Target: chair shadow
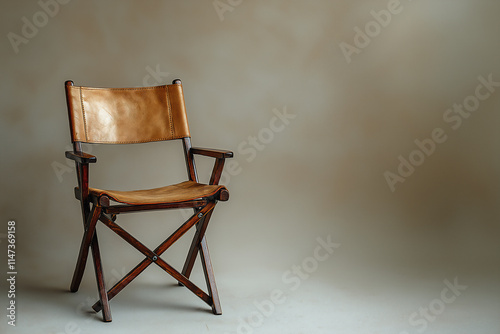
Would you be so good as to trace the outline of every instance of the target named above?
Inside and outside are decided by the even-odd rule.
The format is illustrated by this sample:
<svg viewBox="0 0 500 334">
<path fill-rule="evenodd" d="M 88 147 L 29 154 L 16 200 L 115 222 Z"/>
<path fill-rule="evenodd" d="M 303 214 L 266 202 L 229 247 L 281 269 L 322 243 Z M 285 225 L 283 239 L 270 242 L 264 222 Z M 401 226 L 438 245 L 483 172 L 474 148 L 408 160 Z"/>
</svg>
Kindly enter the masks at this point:
<svg viewBox="0 0 500 334">
<path fill-rule="evenodd" d="M 152 283 L 143 283 L 131 293 L 123 295 L 122 301 L 125 303 L 129 303 L 142 308 L 151 308 L 156 310 L 161 309 L 170 310 L 184 310 L 190 312 L 201 312 L 211 314 L 213 314 L 211 308 L 200 299 L 193 295 L 193 293 L 183 286 L 179 286 L 176 281 L 175 283 L 158 284 Z M 182 295 L 187 298 L 177 299 L 178 296 L 177 291 L 181 291 L 185 288 L 185 294 Z M 161 294 L 163 299 L 159 300 L 158 298 L 149 298 L 151 293 L 154 293 L 157 297 Z M 179 301 L 187 301 L 184 303 Z M 145 294 L 149 294 L 146 297 Z"/>
<path fill-rule="evenodd" d="M 121 307 L 125 307 L 129 306 L 143 310 L 165 310 L 193 312 L 200 312 L 208 314 L 213 314 L 210 306 L 207 305 L 201 300 L 192 294 L 186 287 L 177 285 L 177 282 L 171 282 L 164 284 L 138 282 L 133 289 L 124 289 L 123 294 L 119 294 L 110 303 L 112 310 L 115 303 L 119 303 Z M 96 312 L 92 309 L 88 297 L 92 299 L 93 303 L 98 301 L 98 297 L 93 292 L 90 297 L 87 290 L 83 293 L 71 292 L 69 286 L 65 287 L 53 285 L 36 285 L 30 284 L 22 288 L 23 292 L 38 300 L 43 300 L 43 303 L 52 308 L 61 310 L 61 312 L 77 309 L 80 314 L 84 317 L 99 317 L 101 312 Z M 84 302 L 85 306 L 81 307 Z"/>
</svg>

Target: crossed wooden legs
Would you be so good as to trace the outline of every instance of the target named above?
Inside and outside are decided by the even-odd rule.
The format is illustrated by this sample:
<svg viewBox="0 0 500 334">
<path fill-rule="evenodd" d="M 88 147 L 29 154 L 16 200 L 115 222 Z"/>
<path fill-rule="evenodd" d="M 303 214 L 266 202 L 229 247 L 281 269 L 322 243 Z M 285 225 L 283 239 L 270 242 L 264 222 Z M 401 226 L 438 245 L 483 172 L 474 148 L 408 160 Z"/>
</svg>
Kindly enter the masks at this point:
<svg viewBox="0 0 500 334">
<path fill-rule="evenodd" d="M 109 301 L 115 296 L 153 262 L 172 276 L 182 285 L 186 287 L 212 307 L 213 314 L 221 314 L 221 308 L 205 236 L 205 232 L 216 202 L 210 202 L 198 211 L 152 252 L 139 241 L 119 226 L 103 212 L 103 208 L 99 204 L 94 206 L 86 224 L 78 258 L 70 290 L 76 293 L 81 282 L 90 246 L 93 258 L 100 300 L 93 305 L 93 309 L 97 312 L 103 310 L 103 321 L 111 321 L 111 315 Z M 98 220 L 108 227 L 147 257 L 126 275 L 107 292 L 105 287 L 100 255 L 95 227 Z M 160 257 L 170 246 L 187 232 L 195 224 L 197 229 L 190 248 L 182 273 L 180 273 L 162 259 Z M 198 251 L 200 252 L 201 261 L 209 294 L 206 293 L 189 280 L 193 265 Z"/>
<path fill-rule="evenodd" d="M 217 290 L 211 262 L 207 242 L 205 236 L 205 231 L 212 214 L 211 210 L 197 225 L 197 229 L 189 250 L 182 272 L 183 275 L 189 278 L 196 259 L 197 252 L 199 252 L 207 286 L 209 289 L 209 294 L 213 301 L 212 308 L 213 313 L 218 315 L 222 314 L 222 312 Z M 182 285 L 181 281 L 178 285 Z"/>
</svg>

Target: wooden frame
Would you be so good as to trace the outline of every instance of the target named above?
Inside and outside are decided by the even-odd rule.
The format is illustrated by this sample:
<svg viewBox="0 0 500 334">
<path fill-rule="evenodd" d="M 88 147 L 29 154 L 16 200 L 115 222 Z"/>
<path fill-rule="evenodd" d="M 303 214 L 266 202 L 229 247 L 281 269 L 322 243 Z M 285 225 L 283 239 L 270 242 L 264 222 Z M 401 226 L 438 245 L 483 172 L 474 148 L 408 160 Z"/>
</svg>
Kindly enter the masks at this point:
<svg viewBox="0 0 500 334">
<path fill-rule="evenodd" d="M 95 196 L 89 192 L 89 164 L 97 162 L 97 158 L 82 151 L 81 141 L 73 141 L 73 150 L 65 153 L 67 158 L 75 161 L 77 173 L 78 186 L 75 190 L 75 197 L 80 201 L 84 230 L 77 262 L 70 287 L 70 291 L 74 292 L 78 291 L 83 275 L 88 256 L 89 250 L 92 255 L 99 295 L 99 299 L 92 307 L 97 312 L 102 311 L 103 320 L 107 322 L 112 320 L 109 301 L 130 283 L 153 262 L 177 280 L 179 284 L 190 290 L 211 307 L 214 314 L 221 314 L 222 312 L 206 238 L 205 233 L 217 201 L 227 201 L 230 197 L 225 187 L 212 196 L 174 203 L 134 204 L 123 204 L 111 205 L 109 197 L 105 195 Z M 179 209 L 180 208 L 193 208 L 194 214 L 153 251 L 149 249 L 115 222 L 117 215 L 132 212 L 151 210 Z M 98 221 L 100 221 L 146 257 L 108 291 L 105 285 L 96 227 Z M 194 159 L 194 154 L 216 158 L 210 179 L 209 185 L 218 185 L 223 169 L 225 159 L 233 156 L 233 152 L 227 151 L 192 147 L 190 137 L 184 137 L 182 141 L 189 181 L 199 182 Z M 196 230 L 181 273 L 176 270 L 160 257 L 168 248 L 194 226 Z M 196 258 L 199 252 L 208 292 L 205 292 L 189 280 Z M 67 80 L 66 87 L 73 86 L 73 82 Z M 177 78 L 173 83 L 181 83 Z"/>
</svg>

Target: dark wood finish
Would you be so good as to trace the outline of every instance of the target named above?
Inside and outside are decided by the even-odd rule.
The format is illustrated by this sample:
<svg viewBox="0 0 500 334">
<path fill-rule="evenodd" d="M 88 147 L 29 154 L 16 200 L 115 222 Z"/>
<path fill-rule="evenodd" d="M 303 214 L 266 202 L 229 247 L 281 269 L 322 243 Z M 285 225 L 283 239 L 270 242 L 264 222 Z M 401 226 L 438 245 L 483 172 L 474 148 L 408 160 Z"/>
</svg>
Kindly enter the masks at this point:
<svg viewBox="0 0 500 334">
<path fill-rule="evenodd" d="M 111 322 L 112 320 L 111 314 L 108 297 L 106 291 L 101 259 L 97 236 L 98 235 L 94 234 L 91 247 L 95 271 L 97 286 L 101 305 L 103 305 L 102 309 L 103 315 L 103 320 L 106 322 Z"/>
<path fill-rule="evenodd" d="M 225 201 L 229 200 L 229 192 L 226 190 L 221 190 L 219 196 L 219 200 L 221 201 Z"/>
<path fill-rule="evenodd" d="M 134 279 L 148 267 L 152 263 L 152 259 L 146 258 L 141 262 L 133 269 L 118 282 L 108 291 L 107 295 L 109 300 L 110 300 L 115 296 Z M 102 310 L 102 301 L 98 301 L 91 307 L 97 312 Z"/>
<path fill-rule="evenodd" d="M 190 152 L 191 159 L 193 153 L 202 154 L 206 152 L 216 152 L 212 155 L 207 155 L 212 157 L 216 157 L 216 159 L 211 176 L 209 184 L 213 185 L 217 185 L 219 183 L 220 179 L 223 169 L 225 158 L 227 155 L 229 158 L 229 154 L 225 154 L 230 152 L 232 157 L 232 152 L 228 151 L 215 150 L 201 149 L 195 149 L 191 148 Z M 198 250 L 198 246 L 202 240 L 196 234 L 193 239 L 186 259 L 184 264 L 182 273 L 188 277 L 189 277 L 193 267 L 196 257 Z M 219 193 L 218 199 L 222 201 L 227 201 L 229 198 L 229 192 L 224 190 Z M 210 218 L 210 216 L 207 216 L 207 222 Z M 199 231 L 199 226 L 197 226 L 197 227 Z"/>
<path fill-rule="evenodd" d="M 66 158 L 76 161 L 78 163 L 83 164 L 96 163 L 98 159 L 94 156 L 83 152 L 76 152 L 66 151 L 65 154 Z"/>
<path fill-rule="evenodd" d="M 201 299 L 207 303 L 208 305 L 213 307 L 213 298 L 203 291 L 192 282 L 183 275 L 177 271 L 162 259 L 158 258 L 155 262 L 159 267 L 163 269 L 173 277 L 179 281 Z M 146 258 L 130 272 L 108 292 L 108 296 L 109 300 L 115 296 L 127 285 L 153 262 L 150 258 Z M 97 301 L 92 307 L 97 313 L 102 309 L 102 305 L 101 301 Z"/>
<path fill-rule="evenodd" d="M 217 158 L 221 159 L 224 158 L 231 158 L 233 157 L 233 153 L 232 151 L 213 149 L 202 148 L 196 147 L 192 147 L 190 151 L 194 154 Z"/>
<path fill-rule="evenodd" d="M 188 278 L 190 277 L 196 258 L 196 254 L 199 250 L 198 247 L 204 235 L 210 219 L 213 211 L 204 217 L 202 221 L 199 222 L 197 226 L 197 230 L 193 238 L 186 260 L 183 267 L 182 274 Z"/>
<path fill-rule="evenodd" d="M 225 161 L 224 159 L 217 158 L 214 165 L 209 183 L 209 184 L 214 185 L 218 185 L 220 180 L 221 175 L 223 171 L 223 168 Z"/>
<path fill-rule="evenodd" d="M 213 313 L 217 315 L 221 315 L 222 313 L 219 297 L 216 285 L 215 278 L 211 261 L 208 247 L 207 242 L 204 235 L 200 242 L 200 246 L 199 246 L 202 265 L 206 282 L 208 288 L 213 302 L 212 309 Z"/>
<path fill-rule="evenodd" d="M 110 201 L 109 197 L 105 196 L 100 196 L 98 201 L 101 206 L 104 207 L 109 207 L 110 205 Z"/>
<path fill-rule="evenodd" d="M 186 222 L 180 227 L 163 243 L 155 250 L 155 253 L 163 253 L 167 249 L 181 236 L 189 229 L 187 226 L 191 227 L 193 224 L 193 219 L 195 224 L 198 220 L 197 214 L 195 214 Z M 197 213 L 204 216 L 209 212 L 214 209 L 216 202 L 211 202 L 208 204 Z"/>
<path fill-rule="evenodd" d="M 102 209 L 106 213 L 121 213 L 143 211 L 147 211 L 168 209 L 191 208 L 195 208 L 204 206 L 209 202 L 206 200 L 196 200 L 194 201 L 189 201 L 176 203 L 156 204 L 132 205 L 115 205 Z"/>
<path fill-rule="evenodd" d="M 99 218 L 101 211 L 101 207 L 94 207 L 92 211 L 92 215 L 89 215 L 90 221 L 86 223 L 84 235 L 82 239 L 80 250 L 70 289 L 71 292 L 77 292 L 79 287 L 85 267 L 87 261 L 89 248 L 94 235 L 96 224 Z"/>
<path fill-rule="evenodd" d="M 93 308 L 97 312 L 102 311 L 103 320 L 108 322 L 112 320 L 109 301 L 129 284 L 150 265 L 154 263 L 191 291 L 211 307 L 214 314 L 221 314 L 221 308 L 210 258 L 205 233 L 217 201 L 227 201 L 230 193 L 224 188 L 213 196 L 189 201 L 169 203 L 163 203 L 136 205 L 123 204 L 111 205 L 109 197 L 89 194 L 89 165 L 98 161 L 96 157 L 82 151 L 81 142 L 73 141 L 73 152 L 69 151 L 65 153 L 66 157 L 74 161 L 77 173 L 78 186 L 74 188 L 75 197 L 80 201 L 84 230 L 76 266 L 70 288 L 71 292 L 76 292 L 80 285 L 88 257 L 89 249 L 92 255 L 99 297 Z M 193 208 L 194 214 L 153 251 L 148 248 L 132 235 L 115 223 L 118 214 L 123 213 L 181 208 Z M 144 255 L 146 257 L 107 292 L 106 289 L 96 229 L 97 220 L 101 222 Z M 209 183 L 215 185 L 219 183 L 226 158 L 231 158 L 234 154 L 229 151 L 192 147 L 190 136 L 182 139 L 188 179 L 192 181 L 199 182 L 194 158 L 194 154 L 216 158 Z M 197 226 L 182 272 L 178 271 L 159 257 L 193 226 Z M 202 267 L 204 272 L 208 293 L 196 286 L 189 278 L 198 253 L 200 253 Z M 65 81 L 67 91 L 74 85 L 72 81 Z M 173 84 L 181 84 L 181 79 L 174 79 Z M 70 129 L 73 134 L 72 124 L 70 120 Z"/>
<path fill-rule="evenodd" d="M 190 218 L 169 237 L 152 252 L 121 228 L 116 224 L 109 220 L 109 218 L 105 216 L 101 216 L 101 221 L 133 246 L 148 257 L 143 261 L 111 288 L 108 292 L 109 301 L 153 262 L 152 258 L 156 255 L 158 258 L 176 241 L 183 235 L 194 225 L 200 221 L 200 219 L 211 212 L 215 206 L 214 201 L 205 206 L 202 210 Z M 101 308 L 101 304 L 98 302 L 92 306 L 97 313 Z M 197 217 L 200 212 L 202 217 Z M 185 283 L 184 279 L 181 280 Z M 175 278 L 179 280 L 176 276 Z"/>
<path fill-rule="evenodd" d="M 79 163 L 80 162 L 75 161 L 76 168 L 79 187 L 78 188 L 80 191 L 79 195 L 83 221 L 84 231 L 87 231 L 90 224 L 90 209 L 88 195 L 88 165 Z M 84 250 L 83 240 L 82 243 L 79 254 L 70 289 L 70 291 L 74 292 L 78 291 L 85 267 L 85 265 L 88 255 L 88 244 L 86 250 Z M 73 146 L 76 154 L 81 152 L 81 143 L 74 143 Z M 95 226 L 96 221 L 94 223 Z"/>
<path fill-rule="evenodd" d="M 143 244 L 138 240 L 127 232 L 106 216 L 101 217 L 101 221 L 108 227 L 123 239 L 142 253 L 147 257 L 153 260 L 153 258 L 158 255 L 150 250 Z"/>
<path fill-rule="evenodd" d="M 172 267 L 167 263 L 160 258 L 155 262 L 155 263 L 176 279 L 181 283 L 204 301 L 210 306 L 214 305 L 211 297 L 199 288 L 192 282 Z"/>
<path fill-rule="evenodd" d="M 191 150 L 191 139 L 189 138 L 183 138 L 183 145 L 186 164 L 187 171 L 189 180 L 192 181 L 198 182 L 198 178 L 194 160 L 193 154 Z"/>
</svg>

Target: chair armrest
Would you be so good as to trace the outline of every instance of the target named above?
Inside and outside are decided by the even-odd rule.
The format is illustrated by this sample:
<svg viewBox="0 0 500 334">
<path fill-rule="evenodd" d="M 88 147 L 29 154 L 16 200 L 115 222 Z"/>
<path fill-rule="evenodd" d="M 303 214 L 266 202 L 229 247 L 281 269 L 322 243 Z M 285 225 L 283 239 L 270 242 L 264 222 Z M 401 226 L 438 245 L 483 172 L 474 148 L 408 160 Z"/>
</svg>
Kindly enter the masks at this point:
<svg viewBox="0 0 500 334">
<path fill-rule="evenodd" d="M 215 158 L 221 159 L 228 158 L 232 158 L 233 156 L 233 152 L 231 151 L 224 150 L 210 149 L 204 148 L 194 147 L 192 148 L 191 149 L 191 153 L 194 154 L 202 155 Z"/>
<path fill-rule="evenodd" d="M 219 182 L 222 174 L 225 161 L 226 158 L 233 158 L 233 152 L 225 150 L 210 149 L 195 147 L 190 148 L 190 154 L 196 154 L 216 158 L 215 162 L 210 179 L 209 184 L 212 185 L 217 185 Z"/>
<path fill-rule="evenodd" d="M 78 152 L 66 151 L 65 154 L 66 158 L 70 159 L 82 164 L 96 163 L 98 159 L 94 156 L 83 152 Z"/>
</svg>

